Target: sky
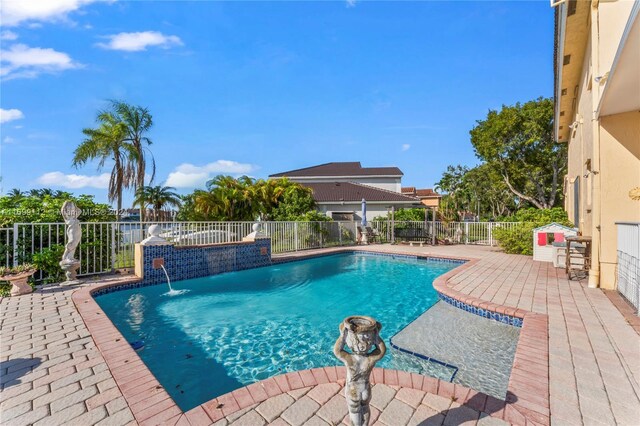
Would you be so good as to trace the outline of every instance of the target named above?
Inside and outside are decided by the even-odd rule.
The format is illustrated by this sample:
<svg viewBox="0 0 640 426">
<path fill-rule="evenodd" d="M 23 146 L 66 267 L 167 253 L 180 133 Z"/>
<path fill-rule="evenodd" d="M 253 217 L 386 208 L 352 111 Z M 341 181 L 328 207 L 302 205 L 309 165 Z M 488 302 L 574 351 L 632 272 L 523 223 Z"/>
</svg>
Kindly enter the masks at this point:
<svg viewBox="0 0 640 426">
<path fill-rule="evenodd" d="M 264 2 L 51 0 L 36 2 L 2 0 L 0 54 L 0 169 L 2 191 L 45 187 L 95 195 L 97 201 L 105 202 L 110 164 L 98 171 L 96 162 L 77 169 L 70 164 L 74 149 L 83 139 L 82 128 L 96 126 L 95 117 L 113 99 L 149 108 L 155 123 L 149 135 L 157 169 L 154 184 L 171 185 L 181 193 L 190 193 L 218 173 L 266 178 L 270 174 L 335 161 L 360 161 L 364 167 L 397 166 L 404 172 L 403 186 L 433 187 L 449 164 L 477 165 L 468 131 L 492 109 L 553 94 L 553 12 L 547 1 L 516 1 L 394 2 L 350 1 Z M 133 198 L 126 193 L 125 204 Z"/>
</svg>

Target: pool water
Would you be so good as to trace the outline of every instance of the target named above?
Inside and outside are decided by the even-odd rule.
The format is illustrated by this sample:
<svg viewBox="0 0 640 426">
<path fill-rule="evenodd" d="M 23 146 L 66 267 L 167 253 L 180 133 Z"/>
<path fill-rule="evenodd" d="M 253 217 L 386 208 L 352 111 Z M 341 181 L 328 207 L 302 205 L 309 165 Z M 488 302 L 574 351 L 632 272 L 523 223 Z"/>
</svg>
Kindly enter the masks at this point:
<svg viewBox="0 0 640 426">
<path fill-rule="evenodd" d="M 340 365 L 331 351 L 339 334 L 338 326 L 345 317 L 352 315 L 369 315 L 383 324 L 381 335 L 387 344 L 388 354 L 377 366 L 427 374 L 450 381 L 452 373 L 450 368 L 391 350 L 388 339 L 438 301 L 438 296 L 431 283 L 435 278 L 455 267 L 455 263 L 363 254 L 340 254 L 172 283 L 173 290 L 189 290 L 179 295 L 169 297 L 167 285 L 157 285 L 113 292 L 96 297 L 96 301 L 129 342 L 144 341 L 144 347 L 138 351 L 144 362 L 181 408 L 187 410 L 220 395 L 262 379 L 287 372 L 330 365 Z"/>
</svg>

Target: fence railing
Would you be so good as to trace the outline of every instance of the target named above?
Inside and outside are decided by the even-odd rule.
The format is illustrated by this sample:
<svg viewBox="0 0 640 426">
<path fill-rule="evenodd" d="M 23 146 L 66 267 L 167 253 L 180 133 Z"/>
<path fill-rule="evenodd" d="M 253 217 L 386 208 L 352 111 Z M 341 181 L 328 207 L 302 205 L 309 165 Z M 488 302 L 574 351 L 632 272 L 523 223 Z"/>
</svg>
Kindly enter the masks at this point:
<svg viewBox="0 0 640 426">
<path fill-rule="evenodd" d="M 384 241 L 389 242 L 393 241 L 423 242 L 429 244 L 469 244 L 495 246 L 497 242 L 494 236 L 494 231 L 499 228 L 514 229 L 522 224 L 517 222 L 448 222 L 400 221 L 396 222 L 386 221 L 375 221 L 371 224 Z"/>
<path fill-rule="evenodd" d="M 144 239 L 150 226 L 156 224 L 162 228 L 162 237 L 180 246 L 238 242 L 252 231 L 253 222 L 146 222 L 142 223 L 130 222 L 81 222 L 82 238 L 75 255 L 81 262 L 78 276 L 108 273 L 116 269 L 129 268 L 134 266 L 134 245 Z M 56 268 L 64 250 L 65 238 L 65 223 L 16 223 L 10 228 L 0 228 L 0 266 L 12 266 L 36 260 L 49 264 L 51 268 Z M 263 222 L 262 231 L 272 240 L 272 253 L 282 253 L 317 248 L 355 244 L 356 240 L 356 222 Z M 47 278 L 41 269 L 34 277 L 39 281 Z"/>
<path fill-rule="evenodd" d="M 640 315 L 640 223 L 617 223 L 617 287 L 618 291 L 634 306 L 638 315 Z"/>
<path fill-rule="evenodd" d="M 81 222 L 82 238 L 75 256 L 82 262 L 78 275 L 91 275 L 111 272 L 117 269 L 134 267 L 134 246 L 145 237 L 150 226 L 156 224 L 163 229 L 161 236 L 178 245 L 200 245 L 240 241 L 252 231 L 252 222 Z M 379 221 L 370 224 L 384 242 L 420 241 L 428 244 L 433 243 L 496 245 L 493 233 L 497 228 L 520 226 L 518 223 L 466 222 L 403 222 Z M 64 223 L 16 223 L 12 227 L 0 228 L 0 266 L 10 266 L 39 259 L 55 269 L 64 249 L 66 237 Z M 329 221 L 325 222 L 262 222 L 262 230 L 271 240 L 273 254 L 317 248 L 351 245 L 356 243 L 359 223 L 351 222 Z M 37 271 L 36 280 L 48 278 L 45 272 Z"/>
</svg>

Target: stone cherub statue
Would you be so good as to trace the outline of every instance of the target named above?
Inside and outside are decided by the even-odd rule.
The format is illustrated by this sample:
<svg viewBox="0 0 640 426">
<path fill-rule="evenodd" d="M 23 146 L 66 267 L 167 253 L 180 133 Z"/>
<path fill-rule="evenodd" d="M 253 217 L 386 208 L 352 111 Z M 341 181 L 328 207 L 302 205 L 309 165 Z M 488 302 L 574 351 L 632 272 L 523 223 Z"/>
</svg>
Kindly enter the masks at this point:
<svg viewBox="0 0 640 426">
<path fill-rule="evenodd" d="M 80 265 L 80 261 L 75 258 L 75 253 L 82 236 L 82 232 L 79 219 L 81 211 L 72 201 L 66 201 L 63 205 L 61 211 L 63 217 L 65 221 L 67 241 L 60 265 L 65 272 L 68 284 L 75 282 L 77 270 Z"/>
<path fill-rule="evenodd" d="M 370 416 L 369 403 L 371 395 L 370 375 L 376 363 L 383 358 L 386 352 L 386 346 L 379 335 L 381 324 L 371 317 L 361 316 L 352 316 L 345 319 L 340 325 L 341 334 L 334 346 L 334 355 L 346 365 L 346 371 L 345 397 L 347 401 L 349 414 L 352 425 L 357 426 L 368 426 Z M 344 350 L 346 345 L 349 351 Z"/>
</svg>

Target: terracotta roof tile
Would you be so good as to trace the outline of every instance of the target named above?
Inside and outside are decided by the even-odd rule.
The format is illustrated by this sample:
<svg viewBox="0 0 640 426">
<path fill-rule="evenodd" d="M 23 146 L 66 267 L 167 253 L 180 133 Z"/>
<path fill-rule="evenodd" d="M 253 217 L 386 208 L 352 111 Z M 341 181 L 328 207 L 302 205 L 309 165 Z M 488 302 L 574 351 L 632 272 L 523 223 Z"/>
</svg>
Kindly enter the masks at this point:
<svg viewBox="0 0 640 426">
<path fill-rule="evenodd" d="M 430 189 L 420 189 L 416 190 L 416 194 L 418 197 L 423 196 L 440 196 L 434 190 L 429 188 Z"/>
</svg>

